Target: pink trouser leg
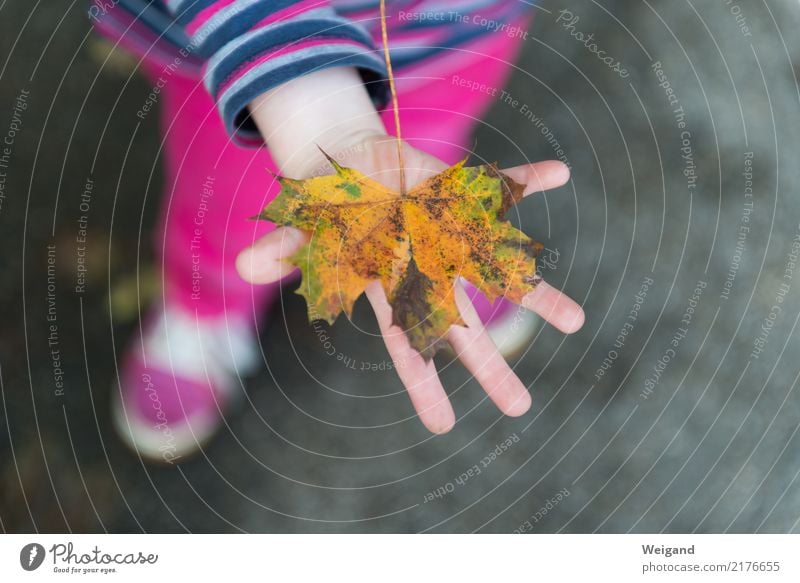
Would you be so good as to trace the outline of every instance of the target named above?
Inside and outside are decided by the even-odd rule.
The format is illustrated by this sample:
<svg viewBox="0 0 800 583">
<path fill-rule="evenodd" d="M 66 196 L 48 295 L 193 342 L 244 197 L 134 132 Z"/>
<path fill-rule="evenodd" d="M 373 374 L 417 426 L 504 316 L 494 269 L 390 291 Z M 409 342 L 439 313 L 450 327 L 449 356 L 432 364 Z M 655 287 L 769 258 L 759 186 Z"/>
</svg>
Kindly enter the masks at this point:
<svg viewBox="0 0 800 583">
<path fill-rule="evenodd" d="M 473 131 L 493 102 L 498 100 L 509 76 L 519 48 L 519 40 L 493 34 L 459 49 L 452 49 L 435 65 L 413 66 L 397 71 L 397 88 L 403 138 L 410 143 L 450 164 L 465 158 L 471 151 L 473 145 L 470 141 Z M 394 134 L 394 122 L 391 107 L 387 107 L 381 114 L 387 130 Z M 472 90 L 465 83 L 470 82 L 474 88 L 483 86 L 484 90 Z"/>
<path fill-rule="evenodd" d="M 166 187 L 155 245 L 163 270 L 165 302 L 202 316 L 219 316 L 226 312 L 249 317 L 260 315 L 267 302 L 277 295 L 278 285 L 253 286 L 240 279 L 235 269 L 235 259 L 239 251 L 274 228 L 271 223 L 247 220 L 258 213 L 278 192 L 278 187 L 264 169 L 276 170 L 266 150 L 242 148 L 230 142 L 218 117 L 214 103 L 200 82 L 173 76 L 161 91 L 161 107 Z M 519 46 L 519 41 L 494 34 L 452 53 L 431 70 L 428 65 L 397 71 L 403 137 L 412 144 L 451 164 L 465 157 L 470 151 L 470 137 L 476 124 L 496 97 L 481 91 L 473 91 L 457 82 L 462 78 L 500 91 L 506 81 Z M 469 290 L 483 320 L 488 321 L 494 313 L 504 310 L 506 302 L 496 302 L 493 307 L 470 285 Z M 393 132 L 392 110 L 388 108 L 382 115 L 386 127 Z M 421 82 L 407 77 L 429 77 Z"/>
<path fill-rule="evenodd" d="M 218 316 L 226 312 L 248 317 L 260 315 L 265 303 L 276 296 L 279 285 L 253 286 L 241 280 L 235 269 L 235 259 L 239 251 L 274 228 L 272 223 L 251 220 L 275 195 L 278 189 L 266 169 L 274 167 L 265 148 L 255 149 L 241 148 L 230 142 L 218 117 L 215 105 L 200 82 L 182 78 L 171 78 L 163 90 L 161 108 L 164 142 L 165 190 L 160 223 L 155 243 L 157 254 L 162 258 L 165 302 L 203 316 Z"/>
</svg>

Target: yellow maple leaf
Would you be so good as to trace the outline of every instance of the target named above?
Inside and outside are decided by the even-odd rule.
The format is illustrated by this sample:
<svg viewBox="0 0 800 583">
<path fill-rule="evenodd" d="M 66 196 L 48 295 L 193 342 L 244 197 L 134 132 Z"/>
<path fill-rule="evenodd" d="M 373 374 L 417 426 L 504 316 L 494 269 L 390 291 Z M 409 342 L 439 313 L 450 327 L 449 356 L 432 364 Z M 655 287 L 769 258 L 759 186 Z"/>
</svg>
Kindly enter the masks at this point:
<svg viewBox="0 0 800 583">
<path fill-rule="evenodd" d="M 302 282 L 297 292 L 306 298 L 310 320 L 322 319 L 332 323 L 342 311 L 350 317 L 354 303 L 369 282 L 380 280 L 393 311 L 393 322 L 405 331 L 412 347 L 429 360 L 438 350 L 451 325 L 463 325 L 454 297 L 454 283 L 459 276 L 474 284 L 491 301 L 501 296 L 517 302 L 534 289 L 535 258 L 542 246 L 511 225 L 504 217 L 508 209 L 522 198 L 524 186 L 498 171 L 494 164 L 466 168 L 463 161 L 422 182 L 404 194 L 397 193 L 353 169 L 343 167 L 328 156 L 336 174 L 300 180 L 278 177 L 282 190 L 258 217 L 285 226 L 293 226 L 311 234 L 309 243 L 288 259 L 302 271 Z"/>
</svg>

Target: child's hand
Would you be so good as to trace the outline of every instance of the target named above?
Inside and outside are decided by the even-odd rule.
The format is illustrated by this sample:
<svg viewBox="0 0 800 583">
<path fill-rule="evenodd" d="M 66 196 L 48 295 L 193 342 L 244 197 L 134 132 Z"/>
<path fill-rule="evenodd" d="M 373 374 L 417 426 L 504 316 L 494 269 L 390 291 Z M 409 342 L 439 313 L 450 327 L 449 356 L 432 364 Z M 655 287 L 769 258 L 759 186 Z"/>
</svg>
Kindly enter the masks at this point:
<svg viewBox="0 0 800 583">
<path fill-rule="evenodd" d="M 297 78 L 255 99 L 250 106 L 252 117 L 269 147 L 273 159 L 284 176 L 301 179 L 315 175 L 325 160 L 318 146 L 346 166 L 354 168 L 396 190 L 399 186 L 398 160 L 395 139 L 387 135 L 357 72 L 350 68 L 331 68 Z M 392 324 L 391 310 L 380 283 L 374 282 L 367 287 L 366 294 L 373 307 L 389 353 L 419 415 L 426 427 L 436 433 L 445 433 L 453 427 L 455 416 L 432 361 L 427 363 L 410 345 L 404 332 Z M 457 284 L 456 299 L 467 327 L 451 326 L 448 339 L 461 360 L 503 412 L 513 416 L 522 415 L 530 408 L 531 398 L 525 386 L 516 376 L 496 349 L 461 286 Z M 242 277 L 250 282 L 264 284 L 278 281 L 297 268 L 282 261 L 307 243 L 307 236 L 295 228 L 279 228 L 240 253 L 236 266 Z M 583 311 L 575 302 L 543 281 L 522 302 L 524 307 L 537 313 L 561 331 L 568 333 L 578 331 L 584 320 Z M 563 185 L 570 178 L 567 166 L 555 160 L 503 170 L 514 180 L 527 186 L 525 195 Z M 406 187 L 410 188 L 447 167 L 442 161 L 406 145 L 404 151 Z"/>
<path fill-rule="evenodd" d="M 375 281 L 366 288 L 366 294 L 375 312 L 387 349 L 423 423 L 431 432 L 444 433 L 451 429 L 455 420 L 453 409 L 439 379 L 433 361 L 427 362 L 411 347 L 404 332 L 392 323 L 391 309 L 380 283 Z M 452 326 L 447 338 L 463 363 L 479 382 L 501 411 L 510 416 L 520 416 L 530 408 L 531 398 L 525 386 L 517 377 L 497 350 L 463 289 L 457 283 L 456 296 L 457 304 L 468 327 Z M 283 261 L 308 241 L 307 235 L 291 226 L 275 230 L 241 253 L 237 261 L 237 268 L 241 276 L 252 283 L 265 284 L 277 281 L 294 271 L 295 267 Z M 383 134 L 378 133 L 365 136 L 337 156 L 335 151 L 328 152 L 347 166 L 352 167 L 395 190 L 399 187 L 396 140 Z M 574 301 L 543 281 L 522 302 L 523 307 L 535 312 L 562 332 L 571 333 L 577 331 L 585 321 L 583 311 Z M 517 182 L 527 185 L 525 195 L 564 185 L 569 177 L 568 168 L 559 161 L 546 161 L 502 170 Z M 407 188 L 410 188 L 447 167 L 443 162 L 407 145 L 404 150 Z"/>
</svg>

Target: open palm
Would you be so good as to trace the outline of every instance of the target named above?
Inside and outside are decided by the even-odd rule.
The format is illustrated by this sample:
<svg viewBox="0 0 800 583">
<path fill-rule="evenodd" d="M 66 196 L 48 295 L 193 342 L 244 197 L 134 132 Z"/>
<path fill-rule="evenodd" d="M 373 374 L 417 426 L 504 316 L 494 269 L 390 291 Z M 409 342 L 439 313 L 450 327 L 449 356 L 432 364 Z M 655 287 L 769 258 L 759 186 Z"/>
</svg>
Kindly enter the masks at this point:
<svg viewBox="0 0 800 583">
<path fill-rule="evenodd" d="M 433 360 L 427 362 L 410 345 L 404 332 L 392 323 L 392 311 L 380 282 L 374 281 L 367 286 L 366 295 L 373 308 L 388 351 L 399 375 L 423 424 L 433 433 L 449 432 L 455 422 L 454 412 L 438 376 Z M 530 407 L 531 399 L 528 391 L 503 358 L 487 332 L 461 285 L 456 283 L 456 302 L 467 327 L 451 326 L 447 339 L 462 362 L 502 412 L 511 416 L 523 415 Z M 268 284 L 279 280 L 297 269 L 284 261 L 308 241 L 308 235 L 291 227 L 282 227 L 273 231 L 239 254 L 236 267 L 244 279 L 255 284 Z M 367 137 L 356 146 L 334 156 L 344 165 L 352 167 L 395 190 L 399 189 L 400 177 L 395 139 L 382 135 Z M 582 325 L 584 320 L 583 310 L 571 299 L 545 282 L 540 282 L 534 291 L 523 298 L 521 306 L 535 312 L 564 333 L 576 332 Z M 544 161 L 503 170 L 509 177 L 526 186 L 525 195 L 561 186 L 569 180 L 569 170 L 562 162 Z M 445 169 L 447 165 L 442 161 L 404 143 L 403 151 L 406 187 L 410 188 Z"/>
</svg>

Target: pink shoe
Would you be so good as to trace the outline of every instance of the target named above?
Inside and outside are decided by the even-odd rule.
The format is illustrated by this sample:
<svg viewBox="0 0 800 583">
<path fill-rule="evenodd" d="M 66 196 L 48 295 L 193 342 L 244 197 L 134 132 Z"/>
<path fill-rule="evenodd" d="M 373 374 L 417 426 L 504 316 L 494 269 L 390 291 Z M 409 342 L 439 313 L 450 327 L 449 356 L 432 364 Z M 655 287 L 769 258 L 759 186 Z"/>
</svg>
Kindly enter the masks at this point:
<svg viewBox="0 0 800 583">
<path fill-rule="evenodd" d="M 473 285 L 463 281 L 464 288 L 470 298 L 490 336 L 497 346 L 500 353 L 504 358 L 509 359 L 515 358 L 525 351 L 531 343 L 541 324 L 540 317 L 528 310 L 508 300 L 500 299 L 491 304 Z"/>
<path fill-rule="evenodd" d="M 252 372 L 258 362 L 257 338 L 252 324 L 232 317 L 198 318 L 178 309 L 169 309 L 151 315 L 145 323 L 143 335 L 132 342 L 120 373 L 119 386 L 112 391 L 112 417 L 115 428 L 123 440 L 142 456 L 151 460 L 174 463 L 196 451 L 213 437 L 222 424 L 223 414 L 231 402 L 242 396 L 241 375 Z"/>
</svg>

